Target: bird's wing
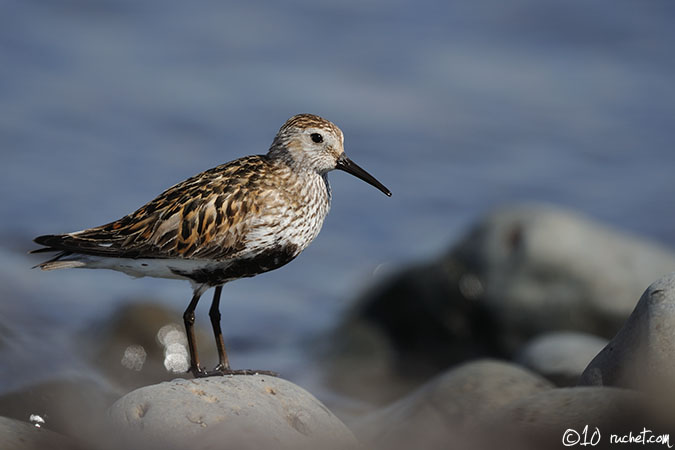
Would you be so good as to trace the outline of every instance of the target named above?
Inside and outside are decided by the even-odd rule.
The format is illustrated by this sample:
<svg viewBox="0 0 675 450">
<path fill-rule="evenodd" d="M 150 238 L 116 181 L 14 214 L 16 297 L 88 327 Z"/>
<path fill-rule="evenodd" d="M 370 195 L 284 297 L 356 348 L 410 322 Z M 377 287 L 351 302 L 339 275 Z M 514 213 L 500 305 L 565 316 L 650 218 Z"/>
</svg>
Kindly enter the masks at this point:
<svg viewBox="0 0 675 450">
<path fill-rule="evenodd" d="M 170 188 L 136 211 L 118 220 L 105 225 L 73 233 L 37 237 L 34 242 L 49 247 L 35 250 L 37 252 L 52 250 L 112 257 L 143 258 L 228 259 L 251 251 L 247 246 L 247 234 L 258 225 L 252 218 L 260 212 L 264 193 L 271 177 L 264 177 L 265 172 L 272 169 L 265 156 L 257 155 L 242 158 L 201 173 Z"/>
</svg>

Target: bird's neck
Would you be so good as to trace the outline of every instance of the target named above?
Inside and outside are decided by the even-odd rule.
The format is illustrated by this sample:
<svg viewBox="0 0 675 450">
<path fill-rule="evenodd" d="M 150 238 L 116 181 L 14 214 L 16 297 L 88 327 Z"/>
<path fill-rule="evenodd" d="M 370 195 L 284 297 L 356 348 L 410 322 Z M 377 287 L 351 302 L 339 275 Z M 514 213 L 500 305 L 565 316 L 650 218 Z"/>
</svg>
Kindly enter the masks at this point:
<svg viewBox="0 0 675 450">
<path fill-rule="evenodd" d="M 314 178 L 318 176 L 325 177 L 325 172 L 320 172 L 315 169 L 312 164 L 308 164 L 308 161 L 296 158 L 286 146 L 273 144 L 266 156 L 267 156 L 272 163 L 280 166 L 284 166 L 294 172 L 297 176 Z"/>
</svg>

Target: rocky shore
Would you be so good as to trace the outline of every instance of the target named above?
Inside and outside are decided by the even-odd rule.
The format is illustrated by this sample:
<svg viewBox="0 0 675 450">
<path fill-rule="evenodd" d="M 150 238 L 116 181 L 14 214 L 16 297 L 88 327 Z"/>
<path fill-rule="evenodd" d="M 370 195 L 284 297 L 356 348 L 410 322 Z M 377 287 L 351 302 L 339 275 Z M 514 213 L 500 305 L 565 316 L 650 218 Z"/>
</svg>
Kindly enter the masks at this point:
<svg viewBox="0 0 675 450">
<path fill-rule="evenodd" d="M 633 448 L 666 448 L 675 425 L 675 309 L 675 254 L 659 245 L 607 227 L 575 213 L 547 206 L 529 206 L 501 209 L 483 218 L 444 255 L 397 272 L 362 296 L 336 330 L 325 335 L 331 345 L 324 359 L 326 381 L 339 393 L 370 406 L 365 413 L 326 406 L 306 390 L 282 378 L 258 375 L 215 377 L 204 379 L 175 379 L 163 369 L 161 348 L 144 356 L 147 371 L 134 372 L 117 364 L 131 337 L 150 350 L 163 312 L 143 307 L 116 316 L 94 359 L 102 377 L 51 381 L 0 397 L 0 449 L 111 449 L 115 448 L 172 449 L 258 449 L 262 448 L 419 449 L 545 449 L 593 443 L 592 448 Z M 145 312 L 151 317 L 135 323 Z"/>
</svg>

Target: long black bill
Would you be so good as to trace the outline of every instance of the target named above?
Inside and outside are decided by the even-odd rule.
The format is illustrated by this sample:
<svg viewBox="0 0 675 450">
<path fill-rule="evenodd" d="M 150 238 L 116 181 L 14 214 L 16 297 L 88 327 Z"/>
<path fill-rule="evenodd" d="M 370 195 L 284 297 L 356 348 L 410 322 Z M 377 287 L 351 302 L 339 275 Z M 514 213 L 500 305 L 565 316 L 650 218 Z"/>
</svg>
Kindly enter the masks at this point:
<svg viewBox="0 0 675 450">
<path fill-rule="evenodd" d="M 371 175 L 343 154 L 341 155 L 337 162 L 336 169 L 342 170 L 355 176 L 377 188 L 389 197 L 393 194 L 387 188 Z"/>
</svg>

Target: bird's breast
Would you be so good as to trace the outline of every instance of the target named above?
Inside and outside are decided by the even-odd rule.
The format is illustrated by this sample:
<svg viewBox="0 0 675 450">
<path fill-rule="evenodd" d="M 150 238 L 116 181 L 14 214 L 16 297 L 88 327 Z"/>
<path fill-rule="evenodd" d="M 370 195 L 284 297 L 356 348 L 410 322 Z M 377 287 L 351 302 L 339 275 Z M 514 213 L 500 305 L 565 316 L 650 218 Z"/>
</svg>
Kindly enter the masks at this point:
<svg viewBox="0 0 675 450">
<path fill-rule="evenodd" d="M 325 176 L 314 176 L 306 182 L 299 191 L 297 207 L 289 211 L 290 221 L 289 227 L 285 230 L 288 234 L 288 238 L 292 244 L 297 245 L 301 250 L 305 248 L 316 238 L 320 231 L 324 220 L 330 208 L 331 196 L 330 187 Z"/>
<path fill-rule="evenodd" d="M 316 238 L 322 226 L 324 219 L 330 208 L 330 189 L 326 177 L 314 173 L 314 176 L 292 178 L 281 186 L 269 192 L 260 209 L 260 213 L 250 227 L 246 236 L 247 246 L 250 250 L 261 250 L 278 246 L 284 247 L 288 246 L 295 249 L 296 256 Z"/>
</svg>

